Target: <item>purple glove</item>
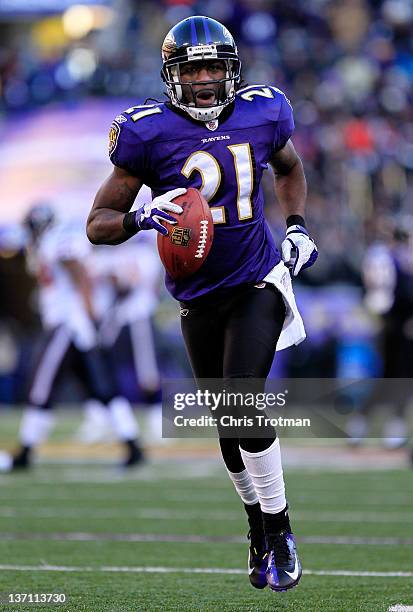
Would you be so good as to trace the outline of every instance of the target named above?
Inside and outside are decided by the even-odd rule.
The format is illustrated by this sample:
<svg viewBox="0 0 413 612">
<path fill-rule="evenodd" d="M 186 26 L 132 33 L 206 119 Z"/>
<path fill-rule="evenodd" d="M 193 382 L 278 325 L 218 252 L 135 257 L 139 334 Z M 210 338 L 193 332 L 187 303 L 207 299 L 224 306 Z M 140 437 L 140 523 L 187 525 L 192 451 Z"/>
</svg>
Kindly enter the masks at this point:
<svg viewBox="0 0 413 612">
<path fill-rule="evenodd" d="M 175 198 L 186 193 L 186 188 L 177 188 L 155 198 L 152 202 L 148 203 L 136 210 L 135 217 L 136 227 L 140 230 L 146 230 L 155 229 L 163 235 L 169 234 L 167 228 L 162 225 L 161 221 L 172 224 L 176 224 L 176 220 L 164 211 L 174 212 L 179 214 L 183 212 L 182 207 L 171 202 Z"/>
</svg>

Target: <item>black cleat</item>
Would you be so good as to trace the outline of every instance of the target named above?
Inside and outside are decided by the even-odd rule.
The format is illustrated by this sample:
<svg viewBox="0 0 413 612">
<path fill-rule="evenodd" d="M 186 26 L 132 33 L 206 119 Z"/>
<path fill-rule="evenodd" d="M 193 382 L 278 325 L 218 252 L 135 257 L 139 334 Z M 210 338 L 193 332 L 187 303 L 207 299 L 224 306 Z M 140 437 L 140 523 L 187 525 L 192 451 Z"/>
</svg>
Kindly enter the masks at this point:
<svg viewBox="0 0 413 612">
<path fill-rule="evenodd" d="M 145 456 L 142 450 L 136 443 L 132 443 L 128 442 L 127 444 L 128 448 L 127 456 L 121 465 L 122 468 L 127 469 L 137 466 L 145 461 Z"/>
<path fill-rule="evenodd" d="M 248 558 L 248 570 L 250 583 L 254 588 L 261 589 L 265 588 L 267 585 L 266 568 L 267 570 L 267 559 L 265 538 L 263 532 L 254 533 L 254 529 L 251 529 L 248 534 L 248 539 L 250 539 L 250 544 Z"/>
<path fill-rule="evenodd" d="M 12 457 L 11 471 L 15 471 L 26 470 L 31 467 L 31 447 L 22 446 Z"/>
<path fill-rule="evenodd" d="M 265 574 L 267 565 L 266 554 L 266 544 L 263 521 L 263 516 L 260 505 L 257 501 L 257 503 L 250 505 L 244 503 L 244 507 L 248 517 L 248 521 L 250 528 L 248 535 L 250 543 L 248 558 L 248 570 L 250 583 L 255 588 L 262 589 L 267 586 L 266 574 Z"/>
<path fill-rule="evenodd" d="M 302 571 L 300 562 L 297 555 L 295 541 L 292 533 L 285 530 L 270 536 L 268 543 L 268 563 L 266 573 L 267 582 L 270 588 L 275 591 L 284 591 L 297 585 L 301 577 Z"/>
<path fill-rule="evenodd" d="M 13 456 L 12 466 L 12 470 L 22 470 L 29 469 L 30 467 L 30 463 L 27 458 L 20 456 L 15 456 L 14 458 Z"/>
</svg>

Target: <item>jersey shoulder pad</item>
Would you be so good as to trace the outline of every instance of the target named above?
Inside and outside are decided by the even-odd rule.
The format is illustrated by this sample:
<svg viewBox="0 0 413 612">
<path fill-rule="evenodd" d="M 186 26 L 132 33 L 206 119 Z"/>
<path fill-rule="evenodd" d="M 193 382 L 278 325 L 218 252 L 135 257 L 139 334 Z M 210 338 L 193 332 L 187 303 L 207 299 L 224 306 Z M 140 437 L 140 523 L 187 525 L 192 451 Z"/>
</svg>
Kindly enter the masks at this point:
<svg viewBox="0 0 413 612">
<path fill-rule="evenodd" d="M 146 148 L 162 131 L 162 119 L 164 115 L 164 103 L 149 105 L 139 105 L 130 107 L 117 116 L 110 126 L 109 135 L 109 156 L 113 164 L 122 168 L 134 174 L 140 175 L 144 169 L 146 164 Z"/>
<path fill-rule="evenodd" d="M 160 128 L 160 121 L 164 114 L 164 103 L 131 106 L 115 118 L 111 126 L 110 144 L 120 137 L 127 140 L 132 141 L 148 142 L 158 135 Z"/>
<path fill-rule="evenodd" d="M 253 85 L 238 91 L 237 94 L 242 102 L 244 111 L 249 113 L 255 118 L 259 118 L 261 123 L 268 123 L 272 128 L 271 132 L 273 136 L 271 147 L 274 153 L 284 147 L 292 135 L 294 130 L 294 123 L 292 107 L 289 101 L 283 92 L 274 86 L 264 85 Z"/>
<path fill-rule="evenodd" d="M 285 120 L 290 115 L 292 115 L 292 107 L 290 102 L 283 92 L 275 86 L 265 85 L 251 85 L 238 90 L 237 95 L 241 100 L 251 106 L 251 110 L 255 113 L 258 113 L 270 122 L 276 122 Z"/>
</svg>

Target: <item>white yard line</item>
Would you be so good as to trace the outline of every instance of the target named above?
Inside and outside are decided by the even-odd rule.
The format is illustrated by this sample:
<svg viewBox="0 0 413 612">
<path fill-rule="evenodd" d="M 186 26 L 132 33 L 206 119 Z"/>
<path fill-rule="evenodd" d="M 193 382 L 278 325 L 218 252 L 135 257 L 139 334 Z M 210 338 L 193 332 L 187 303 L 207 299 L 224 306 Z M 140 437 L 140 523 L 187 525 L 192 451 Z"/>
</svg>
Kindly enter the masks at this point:
<svg viewBox="0 0 413 612">
<path fill-rule="evenodd" d="M 56 469 L 51 469 L 45 464 L 39 464 L 39 476 L 34 471 L 31 484 L 50 485 L 59 485 L 63 483 L 78 484 L 113 484 L 125 482 L 154 482 L 158 484 L 163 482 L 178 481 L 183 484 L 187 481 L 208 479 L 223 476 L 222 467 L 218 460 L 212 461 L 197 460 L 184 462 L 153 462 L 138 469 L 126 472 L 117 465 L 105 464 L 96 464 L 96 468 L 89 465 L 85 467 L 84 463 L 58 465 Z M 22 482 L 11 481 L 10 474 L 6 475 L 2 474 L 0 478 L 0 484 L 17 488 L 22 488 Z"/>
<path fill-rule="evenodd" d="M 177 502 L 190 502 L 200 506 L 206 503 L 233 504 L 235 499 L 234 492 L 229 486 L 218 490 L 214 484 L 214 490 L 206 489 L 204 484 L 202 489 L 193 487 L 183 490 L 180 484 L 180 490 L 174 491 L 164 487 L 161 492 L 158 488 L 141 490 L 140 489 L 116 492 L 116 498 L 119 504 L 131 502 L 135 504 L 145 501 L 162 502 L 166 501 Z M 107 490 L 95 490 L 91 493 L 86 488 L 76 491 L 76 496 L 66 488 L 58 489 L 55 485 L 52 493 L 49 487 L 42 487 L 35 483 L 36 489 L 30 490 L 24 489 L 17 491 L 7 490 L 8 486 L 2 488 L 2 504 L 24 503 L 31 501 L 45 502 L 49 505 L 53 502 L 70 502 L 77 505 L 82 504 L 90 504 L 91 499 L 106 501 L 111 497 Z M 364 495 L 363 497 L 357 492 L 357 505 L 363 507 L 363 511 L 380 507 L 387 511 L 386 506 L 398 507 L 397 511 L 406 505 L 409 509 L 413 503 L 413 492 L 403 495 L 399 492 L 383 492 L 382 496 Z M 306 495 L 301 494 L 294 496 L 294 508 L 311 506 L 313 510 L 323 510 L 328 506 L 329 511 L 335 510 L 340 511 L 344 505 L 350 506 L 348 499 L 345 503 L 331 502 L 332 492 L 323 490 Z M 314 493 L 319 496 L 323 494 L 328 494 L 328 500 L 324 503 L 320 502 L 314 503 Z"/>
<path fill-rule="evenodd" d="M 152 573 L 157 574 L 162 573 L 205 574 L 236 575 L 242 575 L 246 574 L 246 570 L 236 568 L 232 569 L 222 568 L 191 568 L 183 567 L 179 568 L 173 567 L 141 566 L 99 566 L 95 567 L 89 566 L 72 566 L 46 565 L 23 565 L 1 564 L 0 571 L 23 571 L 34 572 L 38 571 L 51 572 L 63 572 L 118 573 Z M 351 576 L 358 577 L 413 578 L 413 572 L 396 571 L 392 572 L 374 571 L 327 570 L 303 570 L 304 575 L 325 576 Z"/>
<path fill-rule="evenodd" d="M 108 541 L 138 543 L 190 543 L 197 544 L 201 543 L 236 544 L 241 544 L 245 545 L 247 541 L 245 537 L 237 536 L 223 536 L 159 534 L 131 533 L 127 534 L 117 533 L 59 532 L 46 533 L 32 532 L 24 533 L 0 532 L 0 541 L 59 541 L 92 542 Z M 413 546 L 413 538 L 381 537 L 327 536 L 303 536 L 296 538 L 300 544 L 369 546 Z"/>
<path fill-rule="evenodd" d="M 0 507 L 0 518 L 11 518 L 15 519 L 30 518 L 93 519 L 99 520 L 136 519 L 175 520 L 181 521 L 194 520 L 200 520 L 207 521 L 212 520 L 233 521 L 240 518 L 237 510 L 232 511 L 206 510 L 208 511 L 184 509 L 169 509 L 156 507 L 119 510 L 107 509 L 92 511 L 88 508 L 78 509 L 37 508 L 23 509 L 11 506 Z M 293 513 L 294 519 L 300 521 L 324 522 L 339 523 L 343 522 L 356 523 L 364 522 L 373 523 L 413 523 L 413 513 L 385 511 L 376 512 L 366 511 L 325 511 L 315 512 L 298 510 Z"/>
</svg>

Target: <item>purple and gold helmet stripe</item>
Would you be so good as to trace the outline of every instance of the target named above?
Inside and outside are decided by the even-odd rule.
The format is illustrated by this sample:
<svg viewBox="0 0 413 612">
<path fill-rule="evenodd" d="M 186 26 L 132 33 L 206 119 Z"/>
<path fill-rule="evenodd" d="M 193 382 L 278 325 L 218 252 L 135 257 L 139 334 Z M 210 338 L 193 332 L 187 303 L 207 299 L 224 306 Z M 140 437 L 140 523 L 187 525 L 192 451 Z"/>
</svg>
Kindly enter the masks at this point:
<svg viewBox="0 0 413 612">
<path fill-rule="evenodd" d="M 203 23 L 205 35 L 205 41 L 207 44 L 211 44 L 213 41 L 210 32 L 208 24 L 208 20 L 205 18 L 202 19 Z"/>
<path fill-rule="evenodd" d="M 195 46 L 198 44 L 198 39 L 196 29 L 196 22 L 193 18 L 190 23 L 191 25 L 191 35 L 192 45 Z"/>
</svg>

